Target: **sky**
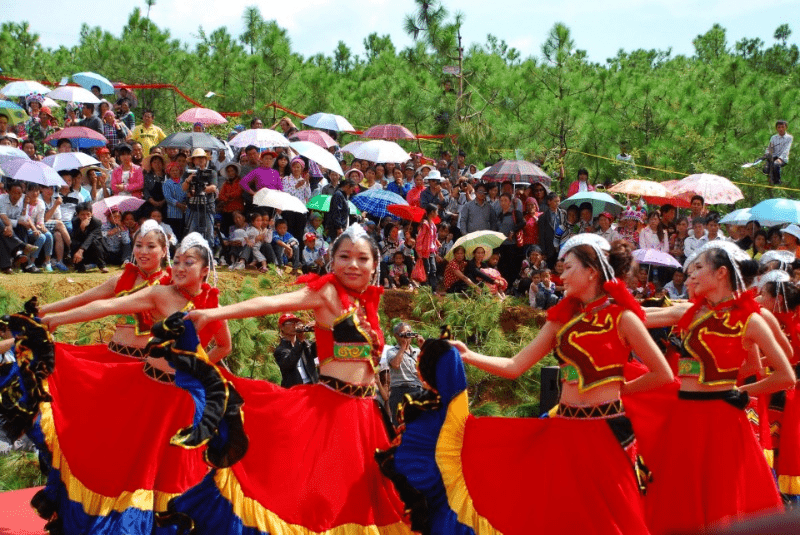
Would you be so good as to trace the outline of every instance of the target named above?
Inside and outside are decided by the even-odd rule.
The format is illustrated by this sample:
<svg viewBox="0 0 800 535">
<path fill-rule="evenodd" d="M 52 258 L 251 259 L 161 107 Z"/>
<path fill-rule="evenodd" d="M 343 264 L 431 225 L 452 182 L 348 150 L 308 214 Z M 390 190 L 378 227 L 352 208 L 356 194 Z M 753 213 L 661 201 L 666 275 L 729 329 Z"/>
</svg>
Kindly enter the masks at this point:
<svg viewBox="0 0 800 535">
<path fill-rule="evenodd" d="M 800 3 L 796 0 L 773 0 L 766 6 L 753 0 L 548 0 L 443 0 L 450 12 L 463 12 L 465 46 L 485 43 L 487 34 L 491 33 L 519 50 L 523 58 L 541 55 L 541 46 L 555 22 L 564 22 L 570 29 L 577 48 L 586 50 L 591 61 L 603 63 L 620 50 L 672 48 L 673 54 L 693 55 L 692 40 L 719 22 L 726 30 L 729 47 L 743 37 L 759 37 L 769 46 L 774 43 L 773 33 L 781 23 L 796 24 L 789 42 L 800 44 Z M 196 43 L 200 25 L 208 33 L 223 25 L 236 37 L 243 32 L 242 15 L 246 7 L 256 5 L 265 19 L 274 19 L 288 31 L 293 50 L 307 57 L 319 53 L 330 56 L 340 40 L 344 41 L 354 54 L 364 55 L 363 39 L 370 33 L 389 34 L 398 51 L 413 42 L 402 30 L 403 16 L 414 12 L 414 0 L 208 0 L 197 2 L 182 0 L 157 0 L 150 13 L 151 19 L 161 28 L 169 29 L 173 37 L 191 45 Z M 38 33 L 43 47 L 76 46 L 81 24 L 96 25 L 118 36 L 135 6 L 147 11 L 144 0 L 100 4 L 95 0 L 72 0 L 68 2 L 0 0 L 0 21 L 28 22 L 33 32 Z"/>
</svg>

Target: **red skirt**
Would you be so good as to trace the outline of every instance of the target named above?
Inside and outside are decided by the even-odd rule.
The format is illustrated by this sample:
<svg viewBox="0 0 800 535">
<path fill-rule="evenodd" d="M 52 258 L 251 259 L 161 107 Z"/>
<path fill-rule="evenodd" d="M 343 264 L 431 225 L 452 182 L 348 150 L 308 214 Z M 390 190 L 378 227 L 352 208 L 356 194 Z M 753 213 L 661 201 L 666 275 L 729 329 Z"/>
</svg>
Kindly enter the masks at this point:
<svg viewBox="0 0 800 535">
<path fill-rule="evenodd" d="M 776 512 L 781 506 L 781 500 L 770 469 L 745 413 L 721 400 L 697 401 L 676 399 L 651 455 L 646 460 L 654 475 L 645 502 L 648 525 L 655 535 L 694 531 L 758 513 Z"/>
<path fill-rule="evenodd" d="M 56 368 L 46 382 L 54 401 L 43 404 L 40 424 L 45 444 L 52 458 L 52 467 L 60 473 L 60 479 L 69 501 L 81 504 L 84 513 L 90 517 L 102 517 L 109 511 L 120 512 L 132 508 L 142 511 L 165 511 L 168 500 L 198 483 L 208 471 L 200 450 L 186 450 L 169 444 L 170 439 L 178 429 L 192 424 L 194 405 L 191 396 L 173 385 L 159 382 L 145 375 L 142 362 L 110 351 L 107 347 L 98 345 L 85 347 L 56 344 Z M 78 522 L 96 522 L 96 518 L 87 518 L 72 524 L 65 522 L 74 529 L 90 529 Z"/>
<path fill-rule="evenodd" d="M 346 395 L 323 385 L 301 385 L 286 389 L 267 382 L 244 379 L 224 374 L 243 398 L 244 427 L 250 443 L 246 455 L 231 468 L 216 470 L 212 481 L 233 520 L 227 524 L 231 534 L 236 524 L 265 533 L 322 533 L 332 529 L 337 533 L 405 534 L 411 532 L 404 521 L 404 507 L 391 482 L 382 475 L 374 456 L 377 449 L 386 449 L 390 445 L 381 415 L 373 399 Z M 224 516 L 221 511 L 204 519 L 209 500 L 196 500 L 196 511 L 178 507 L 193 518 L 201 532 Z M 182 501 L 195 507 L 189 499 Z"/>
<path fill-rule="evenodd" d="M 794 389 L 786 390 L 786 399 L 783 411 L 779 421 L 780 429 L 779 453 L 776 459 L 775 467 L 778 478 L 780 492 L 796 502 L 800 496 L 800 394 Z"/>
</svg>

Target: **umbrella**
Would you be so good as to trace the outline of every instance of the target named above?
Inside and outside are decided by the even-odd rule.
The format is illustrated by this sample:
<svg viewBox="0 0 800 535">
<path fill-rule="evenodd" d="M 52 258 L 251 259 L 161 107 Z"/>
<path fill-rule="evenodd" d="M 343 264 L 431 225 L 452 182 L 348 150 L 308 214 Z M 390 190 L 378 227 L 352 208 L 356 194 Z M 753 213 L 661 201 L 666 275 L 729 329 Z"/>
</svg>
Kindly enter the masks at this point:
<svg viewBox="0 0 800 535">
<path fill-rule="evenodd" d="M 106 213 L 112 209 L 116 209 L 122 212 L 135 211 L 143 205 L 146 201 L 129 195 L 113 195 L 113 196 L 105 198 L 92 204 L 92 214 L 103 222 L 107 221 Z"/>
<path fill-rule="evenodd" d="M 28 155 L 21 150 L 15 147 L 7 146 L 0 145 L 0 158 L 6 157 L 19 158 L 28 158 Z"/>
<path fill-rule="evenodd" d="M 41 161 L 57 171 L 77 169 L 87 166 L 94 165 L 100 165 L 100 162 L 91 156 L 81 152 L 71 152 L 67 153 L 62 153 L 46 157 Z"/>
<path fill-rule="evenodd" d="M 16 180 L 35 183 L 45 186 L 62 186 L 67 184 L 53 168 L 41 162 L 30 160 L 27 156 L 24 158 L 14 158 L 3 161 L 2 166 L 4 173 Z"/>
<path fill-rule="evenodd" d="M 594 215 L 604 212 L 609 212 L 616 216 L 621 213 L 624 207 L 606 193 L 600 192 L 591 192 L 590 191 L 577 193 L 563 201 L 560 206 L 564 208 L 574 205 L 579 205 L 585 202 L 589 202 L 592 206 L 592 211 Z"/>
<path fill-rule="evenodd" d="M 381 189 L 370 189 L 356 195 L 352 198 L 352 202 L 362 211 L 373 215 L 377 217 L 383 217 L 389 213 L 387 209 L 388 205 L 393 204 L 408 204 L 406 200 L 399 195 L 390 191 Z"/>
<path fill-rule="evenodd" d="M 207 108 L 195 107 L 182 112 L 176 119 L 177 122 L 194 123 L 200 123 L 206 125 L 210 125 L 223 124 L 229 122 L 222 115 L 215 111 Z"/>
<path fill-rule="evenodd" d="M 328 212 L 330 209 L 330 205 L 331 195 L 317 195 L 312 197 L 306 205 L 307 208 L 321 212 Z M 350 201 L 348 201 L 349 211 L 350 215 L 358 215 L 362 212 Z"/>
<path fill-rule="evenodd" d="M 633 179 L 628 179 L 617 183 L 607 190 L 606 192 L 647 197 L 668 197 L 672 195 L 670 191 L 661 183 L 649 180 Z"/>
<path fill-rule="evenodd" d="M 113 84 L 106 78 L 94 72 L 81 72 L 72 75 L 73 82 L 90 91 L 93 86 L 99 86 L 101 94 L 114 94 L 114 89 Z"/>
<path fill-rule="evenodd" d="M 301 123 L 314 128 L 323 129 L 333 131 L 339 131 L 352 132 L 356 130 L 345 118 L 339 115 L 328 113 L 323 113 L 319 112 L 307 117 Z"/>
<path fill-rule="evenodd" d="M 225 145 L 215 137 L 203 132 L 179 132 L 169 135 L 156 146 L 166 148 L 173 148 L 188 149 L 201 148 L 211 150 L 225 150 Z"/>
<path fill-rule="evenodd" d="M 780 198 L 776 199 L 768 199 L 757 204 L 750 209 L 751 220 L 757 221 L 765 226 L 770 226 L 791 223 L 800 224 L 800 202 L 788 199 Z"/>
<path fill-rule="evenodd" d="M 45 142 L 50 144 L 56 146 L 60 139 L 68 139 L 72 142 L 72 146 L 79 149 L 107 146 L 108 141 L 103 135 L 87 127 L 67 127 L 45 138 Z"/>
<path fill-rule="evenodd" d="M 679 261 L 670 254 L 654 249 L 647 248 L 649 249 L 638 249 L 632 252 L 632 257 L 640 263 L 667 267 L 681 268 L 682 267 Z"/>
<path fill-rule="evenodd" d="M 699 195 L 703 197 L 706 204 L 714 205 L 721 204 L 731 204 L 744 198 L 740 189 L 726 178 L 712 174 L 702 173 L 688 176 L 676 183 L 671 189 L 673 194 L 677 196 L 683 194 Z"/>
<path fill-rule="evenodd" d="M 59 100 L 69 102 L 98 104 L 101 101 L 90 91 L 82 87 L 74 86 L 61 86 L 47 93 L 46 96 L 55 100 Z"/>
<path fill-rule="evenodd" d="M 493 165 L 482 175 L 482 179 L 486 181 L 502 182 L 507 180 L 513 182 L 521 182 L 540 183 L 546 186 L 550 186 L 551 182 L 551 178 L 538 166 L 530 162 L 522 160 L 501 160 Z"/>
<path fill-rule="evenodd" d="M 301 155 L 329 170 L 333 171 L 339 174 L 340 176 L 344 174 L 338 161 L 331 153 L 310 141 L 297 141 L 290 143 L 290 146 Z"/>
<path fill-rule="evenodd" d="M 291 141 L 309 141 L 325 149 L 336 146 L 337 142 L 326 133 L 319 130 L 302 130 L 293 135 Z"/>
<path fill-rule="evenodd" d="M 659 196 L 647 195 L 642 197 L 648 204 L 658 205 L 671 204 L 680 208 L 690 208 L 692 193 L 683 193 L 679 195 L 675 195 L 673 192 L 673 187 L 680 181 L 676 180 L 671 180 L 659 183 L 667 189 L 667 194 L 664 196 Z"/>
<path fill-rule="evenodd" d="M 750 208 L 742 208 L 731 212 L 722 218 L 719 222 L 721 224 L 744 225 L 751 221 L 751 215 Z"/>
<path fill-rule="evenodd" d="M 260 206 L 269 207 L 284 211 L 288 211 L 302 213 L 307 213 L 308 209 L 300 199 L 288 193 L 263 187 L 261 190 L 257 191 L 253 198 L 253 204 Z"/>
<path fill-rule="evenodd" d="M 9 124 L 14 125 L 25 122 L 28 118 L 28 115 L 22 107 L 11 101 L 7 100 L 0 100 L 0 114 L 7 116 L 9 119 Z"/>
<path fill-rule="evenodd" d="M 471 258 L 473 253 L 476 248 L 481 247 L 485 249 L 494 249 L 503 243 L 508 237 L 500 232 L 492 231 L 474 231 L 459 238 L 445 256 L 445 259 L 449 261 L 453 259 L 453 251 L 456 247 L 461 246 L 465 247 L 467 258 Z"/>
<path fill-rule="evenodd" d="M 44 95 L 50 91 L 50 89 L 38 82 L 34 81 L 15 81 L 6 85 L 0 89 L 0 93 L 7 96 L 19 97 L 23 97 L 33 93 Z"/>
<path fill-rule="evenodd" d="M 392 162 L 397 163 L 404 162 L 410 159 L 409 153 L 407 152 L 395 142 L 380 140 L 372 140 L 364 143 L 350 151 L 355 157 L 377 163 L 383 163 Z"/>
<path fill-rule="evenodd" d="M 271 129 L 250 129 L 242 131 L 228 142 L 232 147 L 241 148 L 253 145 L 259 148 L 288 147 L 290 142 L 281 134 Z"/>
<path fill-rule="evenodd" d="M 416 136 L 408 129 L 402 125 L 392 124 L 387 124 L 383 125 L 375 125 L 366 130 L 361 136 L 362 138 L 390 140 L 405 139 L 416 139 Z"/>
<path fill-rule="evenodd" d="M 340 148 L 340 152 L 344 153 L 348 153 L 352 154 L 355 149 L 356 149 L 365 143 L 364 141 L 353 141 Z"/>
<path fill-rule="evenodd" d="M 387 205 L 387 211 L 391 214 L 400 218 L 401 219 L 420 223 L 426 214 L 426 210 L 420 207 L 400 204 Z M 440 218 L 436 215 L 433 220 L 437 225 L 440 221 Z"/>
<path fill-rule="evenodd" d="M 471 176 L 475 179 L 481 179 L 484 175 L 491 167 L 485 167 L 474 174 Z"/>
</svg>

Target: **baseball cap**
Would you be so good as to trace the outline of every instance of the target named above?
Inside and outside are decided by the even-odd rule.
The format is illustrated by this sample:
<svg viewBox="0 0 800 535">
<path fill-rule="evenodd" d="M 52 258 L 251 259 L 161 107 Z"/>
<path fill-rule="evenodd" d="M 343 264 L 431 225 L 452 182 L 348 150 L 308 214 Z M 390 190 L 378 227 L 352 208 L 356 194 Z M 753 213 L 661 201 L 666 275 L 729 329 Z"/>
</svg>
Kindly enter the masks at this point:
<svg viewBox="0 0 800 535">
<path fill-rule="evenodd" d="M 299 322 L 302 321 L 293 314 L 289 313 L 284 313 L 286 314 L 281 315 L 279 319 L 279 326 L 283 326 L 286 322 L 291 321 L 295 321 Z"/>
</svg>

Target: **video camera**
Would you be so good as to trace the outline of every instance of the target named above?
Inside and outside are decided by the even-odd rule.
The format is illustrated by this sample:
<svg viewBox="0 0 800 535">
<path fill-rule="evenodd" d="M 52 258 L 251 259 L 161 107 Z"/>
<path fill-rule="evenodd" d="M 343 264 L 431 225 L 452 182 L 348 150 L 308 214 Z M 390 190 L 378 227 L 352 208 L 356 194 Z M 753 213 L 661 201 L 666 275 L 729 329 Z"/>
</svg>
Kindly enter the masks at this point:
<svg viewBox="0 0 800 535">
<path fill-rule="evenodd" d="M 191 196 L 198 196 L 203 194 L 206 187 L 213 184 L 213 171 L 210 169 L 201 169 L 196 171 L 193 179 L 190 184 Z"/>
</svg>

